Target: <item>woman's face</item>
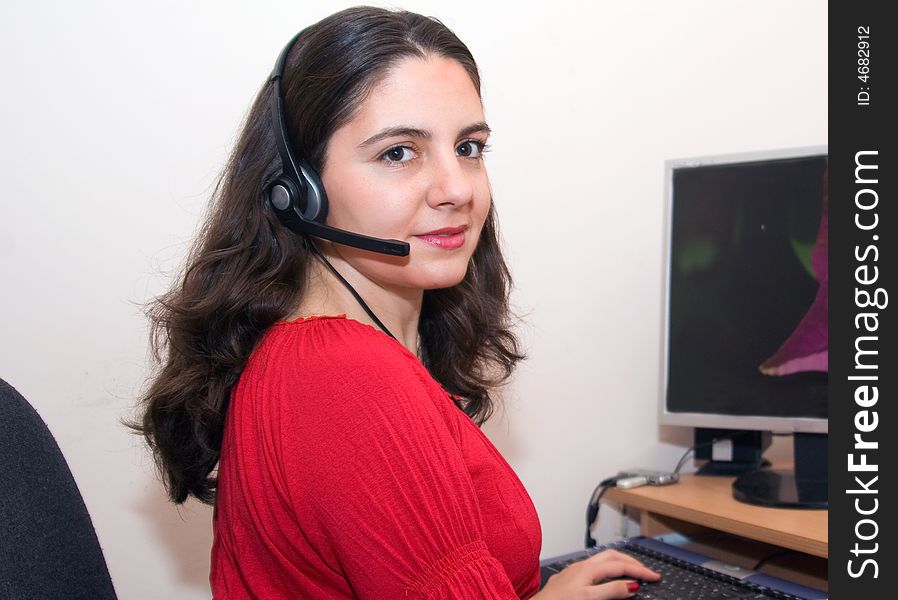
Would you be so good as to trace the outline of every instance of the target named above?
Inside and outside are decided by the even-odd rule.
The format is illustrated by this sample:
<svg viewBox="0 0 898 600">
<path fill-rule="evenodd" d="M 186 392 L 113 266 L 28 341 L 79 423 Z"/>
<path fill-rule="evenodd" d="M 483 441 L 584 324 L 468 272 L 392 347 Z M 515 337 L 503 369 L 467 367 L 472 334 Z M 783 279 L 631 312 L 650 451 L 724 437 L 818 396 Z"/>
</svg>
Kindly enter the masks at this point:
<svg viewBox="0 0 898 600">
<path fill-rule="evenodd" d="M 425 59 L 409 58 L 399 61 L 373 88 L 351 120 L 335 131 L 328 144 L 321 176 L 329 201 L 328 225 L 375 237 L 396 239 L 410 243 L 409 257 L 385 256 L 334 244 L 335 252 L 371 281 L 384 288 L 436 289 L 450 287 L 462 281 L 489 210 L 491 195 L 482 153 L 489 134 L 478 93 L 464 68 L 454 60 L 431 55 Z"/>
</svg>

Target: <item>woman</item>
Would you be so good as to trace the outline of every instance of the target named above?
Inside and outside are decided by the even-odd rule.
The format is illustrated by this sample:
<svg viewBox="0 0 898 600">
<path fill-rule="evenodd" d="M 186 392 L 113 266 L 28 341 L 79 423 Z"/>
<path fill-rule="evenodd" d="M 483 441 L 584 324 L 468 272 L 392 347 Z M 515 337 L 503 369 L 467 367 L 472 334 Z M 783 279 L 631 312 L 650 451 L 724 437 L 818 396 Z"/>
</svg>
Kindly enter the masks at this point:
<svg viewBox="0 0 898 600">
<path fill-rule="evenodd" d="M 533 505 L 516 476 L 477 427 L 492 411 L 491 389 L 507 378 L 521 354 L 508 324 L 508 272 L 500 252 L 483 154 L 489 133 L 482 111 L 477 67 L 467 48 L 441 23 L 414 14 L 363 7 L 340 12 L 305 30 L 286 48 L 270 81 L 261 90 L 216 192 L 216 202 L 179 285 L 157 303 L 153 316 L 162 367 L 147 393 L 142 428 L 158 462 L 172 500 L 180 504 L 190 495 L 215 505 L 211 584 L 219 598 L 624 598 L 636 590 L 635 578 L 654 580 L 658 576 L 623 554 L 605 553 L 559 574 L 538 594 L 539 525 Z M 597 586 L 594 582 L 614 576 L 628 578 Z"/>
</svg>

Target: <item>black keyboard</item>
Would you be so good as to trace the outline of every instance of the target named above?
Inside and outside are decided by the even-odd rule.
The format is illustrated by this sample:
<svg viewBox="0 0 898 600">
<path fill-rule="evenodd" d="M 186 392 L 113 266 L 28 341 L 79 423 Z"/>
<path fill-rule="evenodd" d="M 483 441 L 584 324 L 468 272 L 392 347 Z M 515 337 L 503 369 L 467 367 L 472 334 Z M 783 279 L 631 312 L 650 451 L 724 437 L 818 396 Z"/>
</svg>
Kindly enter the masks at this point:
<svg viewBox="0 0 898 600">
<path fill-rule="evenodd" d="M 823 600 L 827 598 L 826 592 L 806 587 L 764 574 L 724 564 L 694 552 L 652 538 L 636 537 L 616 543 L 541 561 L 541 586 L 553 575 L 573 563 L 610 548 L 631 555 L 648 567 L 662 575 L 660 582 L 640 582 L 641 588 L 633 598 L 641 600 Z"/>
</svg>

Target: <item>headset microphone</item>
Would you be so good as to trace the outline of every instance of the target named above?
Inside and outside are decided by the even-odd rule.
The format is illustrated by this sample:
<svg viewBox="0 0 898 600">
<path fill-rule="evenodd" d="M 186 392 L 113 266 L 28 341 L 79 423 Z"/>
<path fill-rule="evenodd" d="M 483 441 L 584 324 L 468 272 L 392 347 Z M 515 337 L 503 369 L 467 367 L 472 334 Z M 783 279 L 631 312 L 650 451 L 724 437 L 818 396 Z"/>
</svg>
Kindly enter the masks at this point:
<svg viewBox="0 0 898 600">
<path fill-rule="evenodd" d="M 395 256 L 408 256 L 409 244 L 398 240 L 375 238 L 325 225 L 328 207 L 327 195 L 319 176 L 307 161 L 294 157 L 288 137 L 283 106 L 283 93 L 281 84 L 288 54 L 303 32 L 299 32 L 287 45 L 278 59 L 270 80 L 274 87 L 271 94 L 271 107 L 272 128 L 282 165 L 282 170 L 267 190 L 268 200 L 281 223 L 296 233 L 308 235 L 364 250 Z"/>
</svg>

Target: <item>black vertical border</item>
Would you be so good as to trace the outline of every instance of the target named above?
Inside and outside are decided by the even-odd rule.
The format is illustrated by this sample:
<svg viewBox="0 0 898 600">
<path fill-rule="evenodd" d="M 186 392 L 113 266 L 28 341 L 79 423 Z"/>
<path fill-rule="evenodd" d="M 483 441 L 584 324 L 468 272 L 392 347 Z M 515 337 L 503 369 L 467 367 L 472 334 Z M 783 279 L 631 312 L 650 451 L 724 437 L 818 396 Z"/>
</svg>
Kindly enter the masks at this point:
<svg viewBox="0 0 898 600">
<path fill-rule="evenodd" d="M 897 303 L 895 241 L 898 231 L 895 206 L 898 172 L 894 141 L 898 128 L 889 123 L 898 120 L 898 100 L 894 92 L 894 80 L 898 75 L 895 40 L 898 35 L 898 23 L 886 17 L 887 2 L 845 1 L 829 3 L 829 186 L 830 234 L 829 449 L 830 484 L 829 499 L 829 597 L 838 600 L 893 597 L 897 539 L 894 514 L 898 511 L 897 494 L 885 491 L 896 488 L 898 444 L 895 403 L 898 399 L 898 362 L 894 349 L 898 345 L 893 303 Z M 872 371 L 879 379 L 867 383 L 878 387 L 878 402 L 865 410 L 876 412 L 878 423 L 874 431 L 862 434 L 864 440 L 879 442 L 879 448 L 866 451 L 868 463 L 877 464 L 877 472 L 848 472 L 849 454 L 854 453 L 856 463 L 862 450 L 855 449 L 856 415 L 866 409 L 855 402 L 855 391 L 862 382 L 848 379 L 860 372 L 855 368 L 856 340 L 860 335 L 876 336 L 875 356 L 879 369 Z M 863 151 L 878 151 L 862 160 L 878 164 L 877 184 L 857 184 L 855 179 L 856 153 Z M 880 287 L 890 296 L 884 308 L 858 306 L 856 290 L 873 292 Z M 856 205 L 855 195 L 863 188 L 874 189 L 879 197 L 875 208 L 861 211 Z M 877 312 L 877 332 L 855 327 L 858 313 Z M 864 55 L 857 42 L 869 41 L 869 78 L 865 83 L 859 77 Z M 877 282 L 859 285 L 856 270 L 866 264 L 868 279 L 876 266 Z M 874 229 L 864 231 L 855 224 L 856 216 L 869 226 L 875 213 L 879 221 Z M 856 476 L 877 493 L 859 494 L 848 492 L 860 488 Z M 856 500 L 862 510 L 878 509 L 871 515 L 859 514 Z M 864 106 L 861 91 L 869 92 L 869 104 Z M 869 204 L 873 195 L 861 193 L 863 203 Z M 849 569 L 861 575 L 852 578 Z"/>
</svg>

